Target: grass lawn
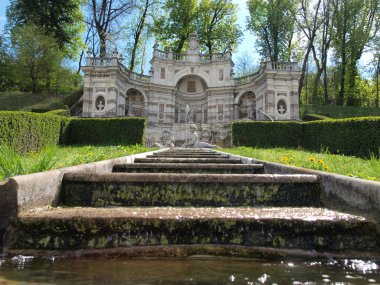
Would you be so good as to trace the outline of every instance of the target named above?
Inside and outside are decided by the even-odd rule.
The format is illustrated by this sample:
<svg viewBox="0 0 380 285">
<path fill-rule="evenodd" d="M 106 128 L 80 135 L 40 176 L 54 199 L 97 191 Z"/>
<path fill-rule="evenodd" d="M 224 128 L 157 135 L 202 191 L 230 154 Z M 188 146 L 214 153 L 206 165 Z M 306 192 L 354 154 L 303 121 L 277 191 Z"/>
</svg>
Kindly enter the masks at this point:
<svg viewBox="0 0 380 285">
<path fill-rule="evenodd" d="M 38 94 L 15 92 L 0 92 L 0 110 L 5 111 L 10 111 L 14 110 L 21 111 L 30 111 L 33 109 L 45 109 L 49 110 L 58 109 L 65 109 L 67 105 L 73 104 L 77 100 L 73 97 L 79 97 L 73 92 L 69 93 L 60 95 L 42 94 Z"/>
<path fill-rule="evenodd" d="M 280 163 L 295 166 L 327 172 L 331 172 L 354 177 L 370 180 L 380 181 L 380 159 L 374 158 L 368 159 L 368 160 L 350 156 L 338 155 L 330 154 L 326 151 L 322 153 L 315 153 L 296 149 L 274 148 L 267 148 L 237 147 L 239 148 L 222 149 L 222 151 L 229 153 L 257 159 Z"/>
<path fill-rule="evenodd" d="M 325 115 L 331 118 L 347 118 L 352 117 L 375 116 L 380 116 L 380 108 L 370 108 L 351 106 L 322 105 L 311 104 L 309 105 L 304 105 L 300 106 L 300 114 L 301 118 L 304 114 L 320 114 Z"/>
<path fill-rule="evenodd" d="M 38 153 L 34 152 L 28 154 L 24 156 L 19 155 L 4 146 L 0 147 L 0 180 L 7 177 L 18 175 L 38 172 L 46 170 L 70 166 L 98 161 L 140 153 L 155 150 L 152 148 L 148 148 L 137 145 L 135 146 L 78 146 L 50 147 Z"/>
</svg>

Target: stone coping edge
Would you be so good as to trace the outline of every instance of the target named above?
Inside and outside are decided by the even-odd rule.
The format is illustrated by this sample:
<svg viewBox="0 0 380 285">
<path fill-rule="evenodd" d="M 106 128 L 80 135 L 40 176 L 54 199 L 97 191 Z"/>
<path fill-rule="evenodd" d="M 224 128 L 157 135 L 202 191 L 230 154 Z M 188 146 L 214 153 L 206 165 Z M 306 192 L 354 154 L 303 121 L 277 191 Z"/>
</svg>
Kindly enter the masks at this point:
<svg viewBox="0 0 380 285">
<path fill-rule="evenodd" d="M 99 182 L 122 183 L 126 182 L 145 183 L 222 183 L 226 184 L 247 183 L 318 183 L 318 176 L 314 175 L 296 174 L 221 174 L 190 174 L 168 173 L 83 173 L 65 173 L 63 180 L 69 182 Z"/>
<path fill-rule="evenodd" d="M 364 215 L 373 218 L 380 224 L 380 182 L 378 182 L 351 177 L 338 174 L 325 172 L 271 162 L 230 154 L 231 158 L 241 159 L 243 164 L 254 164 L 259 163 L 264 165 L 265 173 L 290 174 L 308 174 L 317 175 L 320 181 L 323 193 L 322 198 L 322 202 L 327 208 L 344 211 L 350 213 Z M 224 154 L 225 152 L 214 150 Z"/>
<path fill-rule="evenodd" d="M 59 192 L 62 180 L 65 173 L 70 172 L 84 173 L 93 172 L 112 172 L 112 167 L 116 164 L 122 164 L 133 163 L 136 158 L 144 158 L 148 155 L 165 150 L 166 149 L 153 151 L 106 160 L 51 170 L 43 172 L 17 176 L 1 181 L 0 182 L 0 231 L 6 228 L 12 218 L 17 217 L 18 211 L 27 210 L 33 208 L 47 206 L 52 206 L 56 205 Z"/>
<path fill-rule="evenodd" d="M 356 251 L 322 252 L 313 250 L 289 249 L 262 247 L 252 247 L 232 245 L 209 245 L 193 244 L 195 245 L 146 246 L 124 247 L 97 249 L 68 250 L 64 251 L 54 250 L 34 250 L 12 249 L 7 249 L 7 256 L 26 255 L 36 257 L 76 258 L 113 258 L 118 257 L 131 258 L 204 258 L 208 256 L 213 257 L 218 256 L 222 257 L 249 258 L 289 258 L 289 257 L 306 259 L 326 259 L 337 258 L 342 259 L 359 258 L 380 260 L 380 252 Z"/>
</svg>

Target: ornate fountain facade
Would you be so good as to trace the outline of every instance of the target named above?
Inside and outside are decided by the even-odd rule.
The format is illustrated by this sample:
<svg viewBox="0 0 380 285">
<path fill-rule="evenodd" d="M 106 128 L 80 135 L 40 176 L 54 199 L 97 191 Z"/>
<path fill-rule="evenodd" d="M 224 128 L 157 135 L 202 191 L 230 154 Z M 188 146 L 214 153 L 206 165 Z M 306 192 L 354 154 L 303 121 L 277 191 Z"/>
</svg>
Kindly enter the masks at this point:
<svg viewBox="0 0 380 285">
<path fill-rule="evenodd" d="M 82 67 L 84 74 L 84 93 L 82 99 L 81 117 L 110 117 L 141 116 L 147 118 L 146 139 L 153 141 L 165 140 L 173 136 L 179 141 L 185 139 L 185 123 L 195 123 L 202 141 L 214 143 L 219 143 L 227 137 L 230 123 L 236 120 L 299 120 L 299 106 L 298 81 L 300 73 L 297 62 L 288 62 L 284 63 L 267 61 L 262 62 L 258 71 L 248 76 L 238 78 L 234 77 L 233 64 L 230 47 L 223 53 L 213 53 L 209 55 L 204 55 L 200 53 L 198 40 L 193 35 L 188 41 L 188 49 L 185 54 L 175 54 L 171 50 L 161 51 L 155 43 L 149 76 L 138 74 L 127 69 L 123 64 L 122 58 L 115 49 L 112 56 L 99 58 L 91 56 L 90 49 L 87 55 L 86 66 Z"/>
</svg>

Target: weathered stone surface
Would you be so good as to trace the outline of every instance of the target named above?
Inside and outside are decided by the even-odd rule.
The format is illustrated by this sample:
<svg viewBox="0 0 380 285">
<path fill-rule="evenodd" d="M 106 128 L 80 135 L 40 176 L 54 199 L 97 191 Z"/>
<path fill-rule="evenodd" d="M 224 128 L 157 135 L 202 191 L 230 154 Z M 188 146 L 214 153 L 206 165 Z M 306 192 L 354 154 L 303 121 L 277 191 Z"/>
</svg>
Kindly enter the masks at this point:
<svg viewBox="0 0 380 285">
<path fill-rule="evenodd" d="M 262 164 L 212 164 L 208 163 L 200 164 L 196 163 L 192 164 L 191 163 L 185 164 L 175 164 L 167 163 L 163 164 L 157 163 L 135 163 L 131 164 L 122 164 L 114 165 L 113 172 L 141 173 L 206 173 L 233 174 L 264 174 L 264 169 Z"/>
<path fill-rule="evenodd" d="M 239 164 L 241 163 L 240 159 L 217 158 L 169 158 L 162 157 L 158 158 L 136 158 L 134 162 L 139 163 L 222 163 Z"/>
<path fill-rule="evenodd" d="M 253 175 L 231 175 L 169 174 L 131 174 L 130 173 L 102 175 L 96 174 L 91 176 L 84 174 L 69 174 L 64 177 L 60 198 L 60 205 L 69 206 L 90 206 L 94 207 L 115 206 L 194 206 L 198 207 L 207 206 L 257 206 L 261 205 L 282 206 L 321 206 L 320 187 L 315 177 L 308 177 Z"/>
<path fill-rule="evenodd" d="M 282 248 L 313 249 L 321 251 L 358 250 L 371 250 L 379 253 L 380 233 L 375 223 L 368 221 L 363 217 L 345 214 L 329 210 L 316 208 L 169 208 L 160 207 L 158 208 L 68 208 L 44 209 L 21 213 L 15 226 L 16 234 L 11 238 L 6 240 L 6 248 L 19 249 L 53 250 L 58 249 L 71 250 L 139 246 L 168 245 L 216 244 L 223 245 L 240 245 L 249 247 L 262 246 L 276 248 Z"/>
</svg>

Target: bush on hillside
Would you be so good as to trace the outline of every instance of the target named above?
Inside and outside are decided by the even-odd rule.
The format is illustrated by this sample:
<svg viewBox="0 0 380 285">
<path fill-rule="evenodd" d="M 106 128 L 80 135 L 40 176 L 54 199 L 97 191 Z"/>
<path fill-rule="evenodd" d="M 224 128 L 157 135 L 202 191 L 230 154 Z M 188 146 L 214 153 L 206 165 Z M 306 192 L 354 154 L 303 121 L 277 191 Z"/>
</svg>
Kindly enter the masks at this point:
<svg viewBox="0 0 380 285">
<path fill-rule="evenodd" d="M 305 114 L 302 118 L 303 121 L 314 121 L 330 119 L 328 116 L 326 116 L 318 114 Z"/>
</svg>

